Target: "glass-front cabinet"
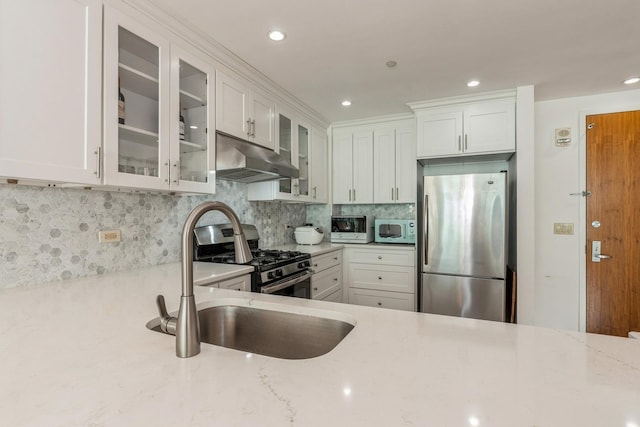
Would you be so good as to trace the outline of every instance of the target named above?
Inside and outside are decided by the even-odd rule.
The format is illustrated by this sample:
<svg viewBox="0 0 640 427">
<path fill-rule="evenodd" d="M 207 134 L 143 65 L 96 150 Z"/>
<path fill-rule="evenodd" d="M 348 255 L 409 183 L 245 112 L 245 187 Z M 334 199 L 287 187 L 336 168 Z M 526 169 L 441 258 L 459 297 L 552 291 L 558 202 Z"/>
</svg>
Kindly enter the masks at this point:
<svg viewBox="0 0 640 427">
<path fill-rule="evenodd" d="M 278 111 L 276 115 L 276 128 L 279 144 L 277 149 L 282 158 L 295 166 L 296 153 L 294 151 L 295 142 L 294 139 L 294 130 L 293 115 L 284 111 Z M 294 196 L 294 179 L 282 179 L 278 181 L 278 191 L 281 195 L 281 197 Z"/>
<path fill-rule="evenodd" d="M 208 83 L 212 75 L 208 65 L 198 60 L 131 18 L 105 5 L 104 25 L 104 185 L 142 189 L 213 193 L 214 189 L 214 152 L 208 130 L 212 123 L 209 102 L 212 98 Z"/>
<path fill-rule="evenodd" d="M 299 177 L 294 185 L 295 195 L 303 199 L 308 199 L 310 194 L 309 169 L 310 136 L 310 126 L 302 123 L 297 123 L 297 166 L 299 170 Z"/>
<path fill-rule="evenodd" d="M 205 62 L 196 57 L 172 45 L 172 96 L 171 127 L 171 189 L 178 191 L 189 191 L 205 193 L 215 193 L 215 148 L 213 127 L 214 120 L 212 108 L 210 101 L 214 99 L 213 95 L 214 81 L 214 70 Z"/>
</svg>

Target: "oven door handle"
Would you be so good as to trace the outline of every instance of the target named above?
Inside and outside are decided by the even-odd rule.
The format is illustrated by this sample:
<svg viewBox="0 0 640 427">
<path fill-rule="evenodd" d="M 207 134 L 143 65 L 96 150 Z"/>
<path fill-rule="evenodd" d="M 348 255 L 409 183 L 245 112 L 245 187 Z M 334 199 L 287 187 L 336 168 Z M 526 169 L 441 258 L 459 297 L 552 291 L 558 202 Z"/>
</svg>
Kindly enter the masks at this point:
<svg viewBox="0 0 640 427">
<path fill-rule="evenodd" d="M 270 294 L 302 282 L 310 278 L 312 273 L 307 272 L 300 276 L 296 277 L 292 279 L 291 278 L 287 278 L 280 282 L 267 286 L 261 288 L 261 293 Z"/>
</svg>

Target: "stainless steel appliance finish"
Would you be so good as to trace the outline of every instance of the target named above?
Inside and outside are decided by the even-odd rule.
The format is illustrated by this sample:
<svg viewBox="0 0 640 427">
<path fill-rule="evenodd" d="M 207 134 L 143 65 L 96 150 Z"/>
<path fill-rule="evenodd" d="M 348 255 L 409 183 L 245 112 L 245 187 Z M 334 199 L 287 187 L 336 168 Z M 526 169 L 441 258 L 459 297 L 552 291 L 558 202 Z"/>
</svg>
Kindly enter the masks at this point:
<svg viewBox="0 0 640 427">
<path fill-rule="evenodd" d="M 242 228 L 249 240 L 248 241 L 253 257 L 251 264 L 255 269 L 251 276 L 251 288 L 253 292 L 267 293 L 311 299 L 311 282 L 309 272 L 311 255 L 296 251 L 290 251 L 259 249 L 258 244 L 259 237 L 255 226 L 243 224 Z M 196 261 L 223 263 L 236 263 L 234 249 L 230 246 L 232 231 L 229 224 L 216 224 L 196 228 L 194 232 L 195 238 L 194 256 Z"/>
<path fill-rule="evenodd" d="M 485 174 L 445 175 L 424 177 L 424 194 L 422 220 L 423 239 L 421 253 L 422 267 L 421 300 L 420 311 L 425 312 L 500 321 L 504 321 L 506 317 L 506 265 L 505 261 L 507 220 L 506 215 L 506 172 Z"/>
<path fill-rule="evenodd" d="M 341 216 L 331 216 L 331 242 L 346 243 L 368 243 L 374 241 L 374 217 L 369 215 L 341 215 Z"/>
<path fill-rule="evenodd" d="M 299 170 L 277 153 L 271 150 L 219 132 L 216 135 L 216 176 L 221 179 L 250 183 L 285 178 L 299 178 Z"/>
<path fill-rule="evenodd" d="M 244 306 L 225 305 L 202 309 L 198 313 L 202 341 L 211 344 L 257 354 L 286 359 L 306 359 L 320 356 L 329 352 L 355 327 L 351 323 L 333 319 Z M 160 326 L 152 326 L 153 321 L 146 325 L 152 330 L 160 332 Z"/>
<path fill-rule="evenodd" d="M 187 217 L 182 231 L 181 248 L 182 293 L 177 318 L 170 317 L 166 310 L 163 295 L 158 295 L 157 303 L 162 321 L 161 325 L 164 332 L 176 334 L 176 355 L 183 358 L 195 356 L 200 352 L 200 332 L 193 291 L 194 228 L 197 222 L 208 211 L 219 211 L 229 218 L 232 228 L 236 262 L 240 264 L 252 261 L 252 255 L 246 239 L 243 233 L 239 219 L 233 210 L 227 205 L 221 202 L 211 201 L 196 206 Z"/>
</svg>

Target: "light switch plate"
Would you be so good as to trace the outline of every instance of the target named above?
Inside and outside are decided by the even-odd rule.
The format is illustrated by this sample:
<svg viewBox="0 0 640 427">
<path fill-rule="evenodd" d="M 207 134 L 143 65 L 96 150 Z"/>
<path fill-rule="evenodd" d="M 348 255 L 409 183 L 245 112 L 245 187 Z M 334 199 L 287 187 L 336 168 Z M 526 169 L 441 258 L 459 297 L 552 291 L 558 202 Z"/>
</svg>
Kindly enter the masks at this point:
<svg viewBox="0 0 640 427">
<path fill-rule="evenodd" d="M 99 231 L 98 236 L 99 243 L 111 243 L 120 242 L 121 240 L 121 233 L 119 229 L 115 229 L 117 230 L 103 230 Z"/>
<path fill-rule="evenodd" d="M 574 224 L 572 223 L 554 223 L 554 234 L 563 235 L 573 235 L 574 233 Z"/>
</svg>

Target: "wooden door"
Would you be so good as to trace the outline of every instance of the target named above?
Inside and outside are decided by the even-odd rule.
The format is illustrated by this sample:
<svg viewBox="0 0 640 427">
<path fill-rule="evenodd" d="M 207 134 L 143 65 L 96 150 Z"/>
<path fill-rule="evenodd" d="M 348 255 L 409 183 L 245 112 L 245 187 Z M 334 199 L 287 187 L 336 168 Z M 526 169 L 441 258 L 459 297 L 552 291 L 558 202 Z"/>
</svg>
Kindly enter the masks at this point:
<svg viewBox="0 0 640 427">
<path fill-rule="evenodd" d="M 592 193 L 587 199 L 587 301 L 586 320 L 588 332 L 622 336 L 627 336 L 629 331 L 640 330 L 640 136 L 640 111 L 587 116 L 587 189 Z M 597 263 L 593 258 L 593 241 L 601 241 L 601 257 Z"/>
</svg>

